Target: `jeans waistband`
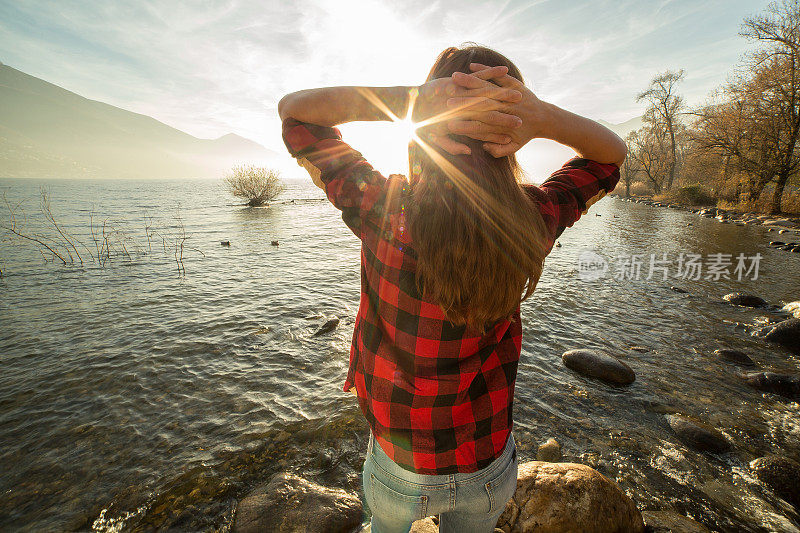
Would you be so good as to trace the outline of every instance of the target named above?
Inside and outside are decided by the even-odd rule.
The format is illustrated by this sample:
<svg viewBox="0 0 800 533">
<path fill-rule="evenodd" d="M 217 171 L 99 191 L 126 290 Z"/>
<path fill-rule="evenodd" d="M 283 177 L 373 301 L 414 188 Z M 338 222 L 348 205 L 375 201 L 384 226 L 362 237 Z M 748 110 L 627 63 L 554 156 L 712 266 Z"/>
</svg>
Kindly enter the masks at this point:
<svg viewBox="0 0 800 533">
<path fill-rule="evenodd" d="M 402 467 L 393 461 L 384 451 L 375 439 L 374 434 L 370 431 L 367 453 L 372 455 L 376 463 L 387 472 L 406 481 L 427 485 L 449 483 L 451 474 L 434 475 L 414 473 Z M 488 476 L 504 467 L 513 459 L 513 455 L 517 452 L 513 432 L 509 432 L 509 436 L 503 451 L 495 460 L 483 469 L 469 473 L 457 473 L 453 474 L 455 481 L 467 481 L 484 475 Z"/>
</svg>

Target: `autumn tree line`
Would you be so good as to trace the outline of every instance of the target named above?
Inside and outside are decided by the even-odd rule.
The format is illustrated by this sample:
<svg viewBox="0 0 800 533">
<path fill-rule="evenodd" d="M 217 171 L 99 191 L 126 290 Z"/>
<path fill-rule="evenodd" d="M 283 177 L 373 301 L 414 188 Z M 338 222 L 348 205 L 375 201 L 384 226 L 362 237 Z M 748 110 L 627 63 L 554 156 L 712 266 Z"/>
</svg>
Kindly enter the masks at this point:
<svg viewBox="0 0 800 533">
<path fill-rule="evenodd" d="M 627 136 L 628 156 L 621 171 L 621 187 L 625 195 L 651 194 L 659 199 L 697 204 L 711 204 L 767 213 L 800 212 L 800 148 L 797 141 L 800 136 L 800 0 L 783 0 L 770 5 L 762 14 L 745 19 L 740 34 L 754 42 L 754 47 L 737 66 L 724 85 L 715 91 L 704 104 L 696 108 L 687 108 L 679 89 L 685 74 L 683 70 L 664 72 L 655 76 L 646 90 L 637 95 L 637 100 L 647 104 L 642 127 Z"/>
</svg>

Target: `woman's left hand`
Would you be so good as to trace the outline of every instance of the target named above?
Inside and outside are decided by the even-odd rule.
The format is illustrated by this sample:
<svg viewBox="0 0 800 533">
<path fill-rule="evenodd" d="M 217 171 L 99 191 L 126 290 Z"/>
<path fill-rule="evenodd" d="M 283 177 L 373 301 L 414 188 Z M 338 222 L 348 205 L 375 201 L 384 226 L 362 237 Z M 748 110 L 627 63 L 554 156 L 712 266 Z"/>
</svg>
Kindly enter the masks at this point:
<svg viewBox="0 0 800 533">
<path fill-rule="evenodd" d="M 453 109 L 447 105 L 448 100 L 468 94 L 474 95 L 475 91 L 455 83 L 452 77 L 434 79 L 418 87 L 417 95 L 411 94 L 412 120 L 418 124 L 417 133 L 422 139 L 437 145 L 451 154 L 470 154 L 469 147 L 452 139 L 449 135 L 453 133 L 453 125 L 481 124 L 480 131 L 467 136 L 498 145 L 509 143 L 512 139 L 507 132 L 522 125 L 522 119 L 504 111 L 512 104 L 522 100 L 522 93 L 516 89 L 497 86 L 485 80 L 504 76 L 508 71 L 507 67 L 499 66 L 469 75 L 487 86 L 483 90 L 484 105 Z"/>
</svg>

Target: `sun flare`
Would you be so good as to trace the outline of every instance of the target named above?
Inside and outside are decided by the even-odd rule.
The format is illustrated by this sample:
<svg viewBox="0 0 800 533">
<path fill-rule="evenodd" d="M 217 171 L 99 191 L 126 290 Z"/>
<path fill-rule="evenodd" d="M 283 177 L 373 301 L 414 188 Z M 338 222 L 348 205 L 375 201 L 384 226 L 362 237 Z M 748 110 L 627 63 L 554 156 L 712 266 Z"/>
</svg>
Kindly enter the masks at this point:
<svg viewBox="0 0 800 533">
<path fill-rule="evenodd" d="M 413 121 L 409 116 L 404 118 L 395 120 L 393 125 L 397 131 L 397 135 L 407 144 L 409 142 L 417 139 L 417 134 L 416 132 L 419 125 Z"/>
</svg>

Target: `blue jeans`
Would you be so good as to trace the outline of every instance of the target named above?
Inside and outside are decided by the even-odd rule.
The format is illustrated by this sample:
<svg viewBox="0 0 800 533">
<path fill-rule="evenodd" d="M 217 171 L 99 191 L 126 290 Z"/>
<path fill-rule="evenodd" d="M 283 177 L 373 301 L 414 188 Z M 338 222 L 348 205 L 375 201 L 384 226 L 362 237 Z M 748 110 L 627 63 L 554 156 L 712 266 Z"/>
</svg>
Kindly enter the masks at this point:
<svg viewBox="0 0 800 533">
<path fill-rule="evenodd" d="M 516 488 L 518 465 L 515 441 L 511 433 L 502 455 L 484 469 L 471 473 L 460 473 L 444 475 L 430 475 L 416 474 L 402 468 L 386 455 L 371 433 L 362 475 L 362 481 L 366 501 L 372 512 L 371 533 L 408 533 L 413 521 L 438 514 L 440 518 L 439 531 L 443 533 L 483 533 L 492 532 L 509 499 L 513 496 Z"/>
</svg>

